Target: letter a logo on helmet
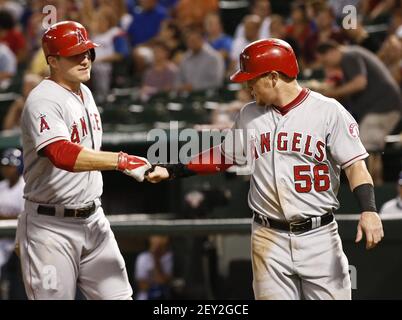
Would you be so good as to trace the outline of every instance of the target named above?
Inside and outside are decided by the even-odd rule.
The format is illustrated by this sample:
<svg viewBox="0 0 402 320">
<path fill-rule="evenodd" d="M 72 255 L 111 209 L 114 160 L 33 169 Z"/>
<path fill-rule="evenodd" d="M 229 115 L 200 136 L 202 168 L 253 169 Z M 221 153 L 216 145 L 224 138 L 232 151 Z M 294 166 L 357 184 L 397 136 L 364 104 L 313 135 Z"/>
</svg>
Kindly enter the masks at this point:
<svg viewBox="0 0 402 320">
<path fill-rule="evenodd" d="M 240 55 L 240 70 L 233 74 L 230 79 L 235 82 L 242 82 L 254 79 L 255 78 L 266 73 L 273 71 L 281 72 L 291 78 L 296 78 L 299 71 L 297 60 L 292 47 L 286 42 L 279 39 L 272 38 L 270 39 L 265 39 L 256 41 L 246 46 Z"/>
<path fill-rule="evenodd" d="M 76 31 L 78 43 L 82 43 L 86 41 L 80 30 L 79 29 L 77 30 Z"/>
</svg>

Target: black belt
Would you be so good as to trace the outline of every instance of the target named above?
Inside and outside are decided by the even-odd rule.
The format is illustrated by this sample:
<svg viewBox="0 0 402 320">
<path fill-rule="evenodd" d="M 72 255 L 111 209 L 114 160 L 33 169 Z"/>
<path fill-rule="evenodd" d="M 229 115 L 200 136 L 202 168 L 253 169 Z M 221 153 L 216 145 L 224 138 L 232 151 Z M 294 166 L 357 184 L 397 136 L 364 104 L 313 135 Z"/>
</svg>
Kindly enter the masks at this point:
<svg viewBox="0 0 402 320">
<path fill-rule="evenodd" d="M 314 217 L 307 219 L 299 221 L 293 222 L 289 222 L 271 219 L 254 212 L 254 221 L 259 224 L 266 227 L 277 229 L 294 233 L 299 232 L 305 232 L 319 227 L 324 226 L 330 223 L 334 220 L 334 216 L 332 212 L 330 212 L 318 217 Z"/>
<path fill-rule="evenodd" d="M 63 216 L 65 217 L 86 218 L 87 218 L 96 212 L 96 206 L 94 201 L 91 205 L 86 207 L 74 209 L 70 209 L 64 208 L 63 211 Z M 56 214 L 56 207 L 52 206 L 39 205 L 37 209 L 38 214 L 50 216 L 55 216 Z"/>
</svg>

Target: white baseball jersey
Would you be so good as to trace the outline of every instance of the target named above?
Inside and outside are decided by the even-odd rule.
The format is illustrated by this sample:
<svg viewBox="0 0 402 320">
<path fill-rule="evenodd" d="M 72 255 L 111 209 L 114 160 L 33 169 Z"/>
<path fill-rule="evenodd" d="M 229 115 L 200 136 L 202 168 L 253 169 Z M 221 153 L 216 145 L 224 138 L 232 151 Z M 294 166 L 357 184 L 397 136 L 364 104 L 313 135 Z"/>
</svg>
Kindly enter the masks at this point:
<svg viewBox="0 0 402 320">
<path fill-rule="evenodd" d="M 24 152 L 24 176 L 26 183 L 24 198 L 33 202 L 40 203 L 71 205 L 81 205 L 93 201 L 101 196 L 103 185 L 102 176 L 99 171 L 92 171 L 76 173 L 72 173 L 55 167 L 47 157 L 42 157 L 37 153 L 51 143 L 60 140 L 67 140 L 91 149 L 100 150 L 102 138 L 102 129 L 100 116 L 90 90 L 81 83 L 81 89 L 83 96 L 83 100 L 77 95 L 49 79 L 45 79 L 29 94 L 23 111 L 21 123 L 22 131 L 22 141 Z"/>
<path fill-rule="evenodd" d="M 356 162 L 369 156 L 359 138 L 357 123 L 344 107 L 335 100 L 304 88 L 296 99 L 282 109 L 278 109 L 272 106 L 259 106 L 254 102 L 247 104 L 240 112 L 234 126 L 234 131 L 235 143 L 223 141 L 222 151 L 225 156 L 241 164 L 245 162 L 248 148 L 254 148 L 254 171 L 251 178 L 248 200 L 250 208 L 260 214 L 273 219 L 292 221 L 303 219 L 313 216 L 320 216 L 339 207 L 339 203 L 336 197 L 338 193 L 340 170 Z M 247 136 L 247 130 L 253 134 Z"/>
</svg>

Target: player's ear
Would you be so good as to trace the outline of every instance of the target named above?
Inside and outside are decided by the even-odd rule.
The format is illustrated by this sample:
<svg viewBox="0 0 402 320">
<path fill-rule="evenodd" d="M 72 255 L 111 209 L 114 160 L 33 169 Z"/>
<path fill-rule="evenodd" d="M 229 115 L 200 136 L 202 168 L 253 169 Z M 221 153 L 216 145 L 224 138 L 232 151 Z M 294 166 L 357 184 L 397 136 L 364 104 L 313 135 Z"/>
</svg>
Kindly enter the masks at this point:
<svg viewBox="0 0 402 320">
<path fill-rule="evenodd" d="M 270 81 L 271 85 L 271 87 L 275 87 L 278 81 L 279 77 L 279 73 L 275 71 L 271 71 L 267 76 L 266 78 Z"/>
<path fill-rule="evenodd" d="M 47 59 L 47 61 L 50 67 L 54 69 L 57 69 L 57 65 L 58 57 L 56 56 L 48 56 Z"/>
</svg>

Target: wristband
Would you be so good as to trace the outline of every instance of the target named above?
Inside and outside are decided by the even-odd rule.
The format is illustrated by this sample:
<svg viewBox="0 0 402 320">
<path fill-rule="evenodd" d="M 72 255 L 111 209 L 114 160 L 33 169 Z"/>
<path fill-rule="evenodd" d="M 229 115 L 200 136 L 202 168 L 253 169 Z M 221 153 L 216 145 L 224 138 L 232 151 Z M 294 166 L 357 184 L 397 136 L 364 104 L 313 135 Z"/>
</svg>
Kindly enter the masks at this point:
<svg viewBox="0 0 402 320">
<path fill-rule="evenodd" d="M 372 184 L 368 183 L 357 186 L 353 191 L 353 193 L 358 201 L 361 212 L 369 211 L 372 212 L 377 212 L 377 210 L 375 200 L 374 188 Z"/>
</svg>

